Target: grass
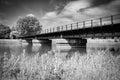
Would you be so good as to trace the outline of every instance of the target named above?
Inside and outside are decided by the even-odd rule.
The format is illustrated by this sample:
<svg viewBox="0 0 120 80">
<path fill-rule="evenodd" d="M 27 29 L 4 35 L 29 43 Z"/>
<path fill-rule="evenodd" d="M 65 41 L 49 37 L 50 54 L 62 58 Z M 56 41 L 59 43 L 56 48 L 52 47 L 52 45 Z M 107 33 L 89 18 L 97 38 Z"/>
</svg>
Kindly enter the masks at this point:
<svg viewBox="0 0 120 80">
<path fill-rule="evenodd" d="M 51 51 L 47 52 L 49 53 L 42 54 L 40 57 L 39 53 L 38 53 L 33 56 L 27 56 L 25 55 L 25 51 L 19 56 L 17 57 L 13 55 L 12 54 L 9 58 L 5 52 L 4 57 L 3 75 L 2 80 L 120 80 L 120 55 L 116 56 L 114 56 L 107 50 L 98 50 L 93 52 L 89 51 L 89 53 L 82 55 L 79 53 L 75 53 L 70 57 L 65 57 L 68 55 L 62 55 L 59 53 L 55 53 Z"/>
</svg>

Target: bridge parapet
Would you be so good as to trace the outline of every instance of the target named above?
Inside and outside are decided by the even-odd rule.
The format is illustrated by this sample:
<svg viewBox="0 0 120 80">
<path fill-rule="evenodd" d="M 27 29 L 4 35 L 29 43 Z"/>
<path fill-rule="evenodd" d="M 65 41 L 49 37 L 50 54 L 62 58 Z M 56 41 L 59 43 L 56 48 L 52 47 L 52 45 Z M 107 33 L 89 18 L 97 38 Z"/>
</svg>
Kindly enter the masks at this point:
<svg viewBox="0 0 120 80">
<path fill-rule="evenodd" d="M 44 34 L 58 32 L 70 30 L 80 29 L 84 28 L 88 28 L 92 27 L 90 28 L 95 27 L 108 25 L 119 24 L 120 22 L 120 14 L 116 14 L 118 15 L 113 15 L 105 17 L 98 18 L 84 21 L 70 24 L 66 25 L 64 25 L 52 28 L 42 30 L 42 33 L 40 34 Z"/>
</svg>

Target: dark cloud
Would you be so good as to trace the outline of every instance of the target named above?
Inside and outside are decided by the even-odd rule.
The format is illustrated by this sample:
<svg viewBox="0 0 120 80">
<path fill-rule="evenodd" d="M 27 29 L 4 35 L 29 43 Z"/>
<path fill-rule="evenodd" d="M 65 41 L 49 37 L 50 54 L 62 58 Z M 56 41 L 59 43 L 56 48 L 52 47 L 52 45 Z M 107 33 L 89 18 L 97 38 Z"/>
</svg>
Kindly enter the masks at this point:
<svg viewBox="0 0 120 80">
<path fill-rule="evenodd" d="M 102 5 L 108 4 L 116 0 L 87 0 L 91 2 L 91 7 L 94 7 Z"/>
<path fill-rule="evenodd" d="M 50 2 L 50 5 L 53 5 L 55 10 L 56 10 L 58 14 L 61 13 L 61 12 L 68 3 L 72 1 L 77 1 L 75 0 L 50 0 L 49 4 Z"/>
<path fill-rule="evenodd" d="M 43 13 L 46 14 L 43 12 L 46 12 L 54 10 L 54 6 L 49 4 L 49 1 L 51 0 L 0 0 L 0 13 L 5 13 L 6 14 L 5 18 L 10 22 L 6 23 L 6 24 L 11 26 L 12 25 L 16 22 L 14 21 L 17 20 L 19 16 L 24 16 L 28 14 L 32 14 L 31 13 L 37 16 L 38 18 L 41 17 L 41 13 L 43 17 Z M 3 22 L 4 18 L 4 16 L 2 15 L 0 15 L 0 22 Z"/>
<path fill-rule="evenodd" d="M 113 2 L 114 1 L 116 0 L 85 0 L 90 3 L 89 7 L 83 8 L 78 11 L 82 12 L 87 9 L 89 8 L 96 7 L 104 5 L 107 5 Z"/>
<path fill-rule="evenodd" d="M 80 8 L 78 12 L 80 12 L 81 14 L 85 14 L 90 16 L 90 15 L 95 15 L 95 14 L 93 14 L 93 12 L 95 12 L 96 10 L 99 11 L 99 12 L 104 14 L 104 11 L 106 14 L 111 15 L 112 14 L 120 13 L 120 1 L 119 0 L 99 0 L 99 1 L 98 0 L 86 0 L 86 2 L 88 2 L 90 5 L 88 7 L 85 7 L 85 8 Z M 90 11 L 93 11 L 93 12 Z M 81 0 L 80 0 L 81 1 Z M 87 13 L 86 13 L 87 12 Z M 91 14 L 92 13 L 92 14 Z M 98 14 L 99 14 L 99 13 Z"/>
<path fill-rule="evenodd" d="M 60 11 L 58 7 L 59 7 L 58 5 L 57 10 L 46 13 L 44 17 L 43 18 L 44 22 L 43 23 L 44 26 L 48 27 L 63 25 L 70 23 L 81 21 L 83 21 L 87 19 L 96 18 L 105 16 L 114 15 L 120 12 L 120 0 L 69 0 L 71 1 L 67 3 L 67 0 L 66 1 L 64 4 L 66 4 L 62 7 L 59 8 L 61 8 Z M 52 4 L 56 1 L 60 1 L 58 0 L 52 0 L 51 4 L 52 2 Z"/>
<path fill-rule="evenodd" d="M 86 18 L 83 16 L 90 15 L 96 15 L 96 10 L 100 12 L 99 14 L 103 12 L 108 12 L 106 13 L 115 12 L 119 12 L 120 10 L 120 4 L 118 3 L 120 0 L 0 0 L 0 14 L 1 12 L 0 17 L 1 21 L 8 20 L 8 23 L 5 24 L 12 25 L 17 20 L 19 16 L 24 16 L 28 14 L 33 14 L 39 18 L 44 17 L 46 14 L 46 17 L 50 17 L 51 18 L 51 15 L 54 19 L 54 21 L 59 20 L 55 23 L 56 25 L 58 21 L 61 25 L 61 22 L 65 22 L 66 23 L 65 21 L 71 22 L 72 20 L 75 21 L 76 21 L 82 17 L 82 19 Z M 113 4 L 112 3 L 116 1 L 119 1 Z M 50 24 L 52 20 L 50 19 Z M 48 13 L 50 14 L 47 14 Z"/>
</svg>

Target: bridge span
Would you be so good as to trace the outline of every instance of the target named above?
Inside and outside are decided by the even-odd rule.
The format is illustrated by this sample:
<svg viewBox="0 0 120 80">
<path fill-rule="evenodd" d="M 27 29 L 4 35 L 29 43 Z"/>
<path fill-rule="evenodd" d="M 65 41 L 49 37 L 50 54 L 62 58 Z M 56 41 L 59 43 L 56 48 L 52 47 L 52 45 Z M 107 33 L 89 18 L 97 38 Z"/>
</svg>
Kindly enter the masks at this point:
<svg viewBox="0 0 120 80">
<path fill-rule="evenodd" d="M 118 15 L 113 15 L 105 17 L 94 19 L 89 20 L 75 23 L 70 24 L 66 25 L 64 25 L 53 28 L 46 29 L 42 30 L 41 34 L 26 36 L 20 37 L 18 38 L 30 40 L 35 39 L 41 40 L 41 42 L 45 44 L 45 45 L 49 43 L 52 44 L 52 49 L 55 49 L 58 45 L 61 46 L 65 44 L 65 45 L 68 44 L 74 48 L 86 47 L 87 40 L 85 39 L 90 38 L 103 38 L 101 39 L 110 38 L 120 38 L 120 14 L 116 14 Z M 49 42 L 52 40 L 52 43 Z M 63 40 L 64 39 L 66 40 Z"/>
<path fill-rule="evenodd" d="M 120 14 L 116 15 L 114 15 L 106 17 L 99 18 L 95 19 L 87 20 L 88 21 L 79 22 L 71 24 L 60 26 L 53 28 L 46 29 L 42 30 L 41 34 L 27 36 L 19 37 L 23 39 L 25 38 L 27 39 L 27 38 L 31 39 L 30 38 L 34 39 L 32 38 L 41 39 L 48 39 L 63 38 L 99 38 L 112 37 L 110 38 L 116 37 L 120 37 Z"/>
</svg>

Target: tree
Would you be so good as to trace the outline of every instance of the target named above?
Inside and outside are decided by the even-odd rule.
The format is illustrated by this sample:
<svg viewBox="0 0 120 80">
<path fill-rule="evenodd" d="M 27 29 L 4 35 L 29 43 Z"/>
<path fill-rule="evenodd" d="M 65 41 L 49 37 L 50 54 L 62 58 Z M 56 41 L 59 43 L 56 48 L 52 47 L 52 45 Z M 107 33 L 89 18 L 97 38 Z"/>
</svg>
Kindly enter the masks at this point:
<svg viewBox="0 0 120 80">
<path fill-rule="evenodd" d="M 16 31 L 16 28 L 13 26 L 11 29 L 11 31 Z"/>
<path fill-rule="evenodd" d="M 13 39 L 17 39 L 19 36 L 19 34 L 17 30 L 16 31 L 16 27 L 13 26 L 11 29 L 10 38 Z"/>
<path fill-rule="evenodd" d="M 17 22 L 16 30 L 18 31 L 20 37 L 21 36 L 28 36 L 38 34 L 41 32 L 42 25 L 41 27 L 39 20 L 35 17 L 33 16 L 25 16 L 27 17 L 20 18 Z"/>
<path fill-rule="evenodd" d="M 11 39 L 16 39 L 20 36 L 19 35 L 18 31 L 11 31 L 10 36 Z"/>
<path fill-rule="evenodd" d="M 10 33 L 11 31 L 10 27 L 6 26 L 2 24 L 0 24 L 0 37 L 1 39 L 5 39 L 9 38 Z"/>
</svg>

